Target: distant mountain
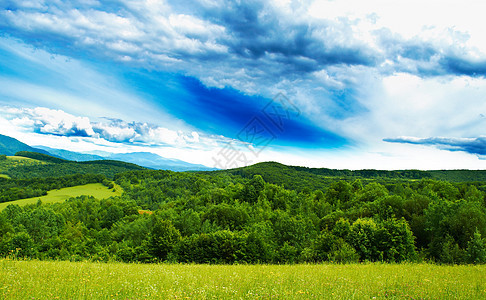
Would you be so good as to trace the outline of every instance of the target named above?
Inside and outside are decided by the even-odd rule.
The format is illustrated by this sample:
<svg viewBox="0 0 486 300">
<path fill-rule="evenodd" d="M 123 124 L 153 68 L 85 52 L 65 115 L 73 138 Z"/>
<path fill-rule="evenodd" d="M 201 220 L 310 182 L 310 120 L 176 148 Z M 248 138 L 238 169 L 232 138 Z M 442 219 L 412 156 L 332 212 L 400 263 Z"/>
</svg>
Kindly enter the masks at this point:
<svg viewBox="0 0 486 300">
<path fill-rule="evenodd" d="M 103 160 L 107 158 L 98 155 L 75 152 L 61 149 L 56 149 L 44 146 L 35 146 L 35 148 L 41 149 L 47 151 L 53 155 L 68 160 L 81 162 L 86 161 Z"/>
<path fill-rule="evenodd" d="M 21 142 L 14 138 L 0 134 L 0 154 L 11 156 L 15 155 L 15 153 L 22 151 L 38 152 L 39 153 L 50 155 L 50 153 L 44 150 L 40 149 L 34 148 L 26 144 Z"/>
<path fill-rule="evenodd" d="M 81 162 L 87 161 L 104 160 L 106 159 L 115 160 L 131 163 L 148 168 L 155 169 L 159 169 L 177 171 L 204 171 L 215 170 L 217 169 L 207 167 L 199 164 L 192 164 L 181 160 L 164 158 L 156 154 L 149 152 L 141 152 L 123 153 L 119 154 L 102 151 L 95 151 L 87 153 L 82 153 L 59 149 L 56 149 L 44 146 L 37 146 L 35 147 L 46 150 L 53 155 L 69 160 Z"/>
<path fill-rule="evenodd" d="M 216 169 L 207 167 L 203 165 L 199 164 L 192 164 L 181 160 L 164 158 L 156 154 L 148 152 L 135 152 L 131 153 L 113 154 L 105 158 L 124 161 L 132 163 L 149 168 L 156 169 L 160 169 L 176 171 L 203 171 L 216 170 Z"/>
</svg>

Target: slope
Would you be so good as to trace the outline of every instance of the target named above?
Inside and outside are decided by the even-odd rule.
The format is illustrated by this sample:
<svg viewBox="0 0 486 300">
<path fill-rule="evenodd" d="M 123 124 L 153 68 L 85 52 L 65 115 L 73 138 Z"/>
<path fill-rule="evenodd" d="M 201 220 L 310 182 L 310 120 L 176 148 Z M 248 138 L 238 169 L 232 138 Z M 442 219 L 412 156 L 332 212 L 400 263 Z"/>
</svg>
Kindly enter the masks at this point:
<svg viewBox="0 0 486 300">
<path fill-rule="evenodd" d="M 11 156 L 20 151 L 24 151 L 37 152 L 45 154 L 49 154 L 50 153 L 46 151 L 41 149 L 37 149 L 30 146 L 17 140 L 17 139 L 4 135 L 0 134 L 0 154 Z"/>
<path fill-rule="evenodd" d="M 113 189 L 108 188 L 100 183 L 92 183 L 90 184 L 82 185 L 54 190 L 48 191 L 47 194 L 48 195 L 12 201 L 0 203 L 0 212 L 4 209 L 9 205 L 17 205 L 21 206 L 38 203 L 39 199 L 42 203 L 53 203 L 62 202 L 70 198 L 76 197 L 84 195 L 93 197 L 99 199 L 103 199 L 108 198 L 114 196 L 121 196 L 123 190 L 116 184 Z"/>
<path fill-rule="evenodd" d="M 392 171 L 380 170 L 342 170 L 322 168 L 311 168 L 295 166 L 290 166 L 274 162 L 265 162 L 241 168 L 217 171 L 218 172 L 241 176 L 244 178 L 251 178 L 255 175 L 261 175 L 266 182 L 281 185 L 286 188 L 301 191 L 307 188 L 311 190 L 319 189 L 324 190 L 333 182 L 337 180 L 353 181 L 357 179 L 368 181 L 379 179 L 382 183 L 393 182 L 397 180 L 402 181 L 412 180 L 431 179 L 441 180 L 453 182 L 486 182 L 486 170 L 435 170 L 431 171 L 411 170 L 396 170 Z"/>
</svg>

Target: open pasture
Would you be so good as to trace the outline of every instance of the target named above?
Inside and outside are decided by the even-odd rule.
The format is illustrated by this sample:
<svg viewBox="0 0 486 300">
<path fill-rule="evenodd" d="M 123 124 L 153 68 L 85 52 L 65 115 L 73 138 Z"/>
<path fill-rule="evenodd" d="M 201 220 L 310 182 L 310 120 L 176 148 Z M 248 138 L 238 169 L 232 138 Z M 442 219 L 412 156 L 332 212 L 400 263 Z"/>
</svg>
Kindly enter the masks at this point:
<svg viewBox="0 0 486 300">
<path fill-rule="evenodd" d="M 48 191 L 48 193 L 46 196 L 36 197 L 0 203 L 0 211 L 6 207 L 11 204 L 22 206 L 30 204 L 35 204 L 39 199 L 44 203 L 51 203 L 62 202 L 70 198 L 84 195 L 91 196 L 98 199 L 103 199 L 108 198 L 112 196 L 120 196 L 122 193 L 122 189 L 116 184 L 114 190 L 108 188 L 100 183 L 93 183 L 84 185 L 71 187 Z"/>
<path fill-rule="evenodd" d="M 54 261 L 18 261 L 5 259 L 0 261 L 0 296 L 6 299 L 386 299 L 486 299 L 486 266 L 445 266 L 426 264 L 355 264 L 341 265 L 335 264 L 309 265 L 207 265 L 143 264 L 105 263 Z"/>
</svg>

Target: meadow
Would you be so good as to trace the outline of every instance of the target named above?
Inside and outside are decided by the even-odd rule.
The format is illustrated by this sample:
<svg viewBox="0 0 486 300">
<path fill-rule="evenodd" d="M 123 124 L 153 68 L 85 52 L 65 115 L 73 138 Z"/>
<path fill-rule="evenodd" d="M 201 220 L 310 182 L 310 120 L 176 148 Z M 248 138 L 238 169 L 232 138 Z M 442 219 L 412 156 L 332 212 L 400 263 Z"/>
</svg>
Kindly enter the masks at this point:
<svg viewBox="0 0 486 300">
<path fill-rule="evenodd" d="M 53 203 L 62 202 L 70 198 L 85 195 L 94 197 L 98 199 L 103 199 L 108 198 L 114 196 L 120 196 L 122 193 L 122 189 L 118 185 L 114 185 L 114 190 L 108 188 L 100 183 L 92 183 L 94 184 L 89 184 L 71 187 L 48 191 L 47 195 L 43 196 L 24 199 L 0 203 L 0 211 L 1 211 L 11 204 L 22 206 L 37 203 L 39 200 L 43 203 Z"/>
<path fill-rule="evenodd" d="M 254 299 L 486 299 L 486 265 L 454 265 L 450 266 L 425 264 L 383 264 L 379 263 L 361 264 L 242 265 L 150 264 L 105 263 L 54 261 L 28 261 L 4 259 L 0 261 L 0 296 L 7 299 Z"/>
</svg>

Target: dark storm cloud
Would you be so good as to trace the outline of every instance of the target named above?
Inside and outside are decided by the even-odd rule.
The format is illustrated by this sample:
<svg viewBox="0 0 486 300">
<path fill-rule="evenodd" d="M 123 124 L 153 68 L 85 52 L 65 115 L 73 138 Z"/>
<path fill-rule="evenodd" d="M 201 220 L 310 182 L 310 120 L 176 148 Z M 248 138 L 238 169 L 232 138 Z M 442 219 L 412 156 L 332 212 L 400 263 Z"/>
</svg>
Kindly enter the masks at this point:
<svg viewBox="0 0 486 300">
<path fill-rule="evenodd" d="M 452 56 L 450 57 L 445 57 L 441 60 L 441 64 L 447 73 L 457 75 L 465 75 L 473 77 L 477 77 L 479 76 L 484 77 L 486 74 L 486 60 L 475 60 L 457 57 Z"/>
<path fill-rule="evenodd" d="M 388 138 L 383 140 L 387 142 L 398 143 L 405 143 L 419 145 L 436 146 L 441 149 L 445 150 L 454 151 L 463 151 L 471 154 L 486 155 L 486 137 L 468 138 L 454 138 L 436 137 L 426 138 L 404 137 L 400 137 L 396 138 Z"/>
<path fill-rule="evenodd" d="M 270 3 L 261 1 L 179 1 L 144 3 L 125 1 L 110 1 L 102 5 L 96 1 L 30 1 L 26 2 L 6 1 L 1 14 L 0 27 L 5 33 L 65 55 L 81 56 L 106 57 L 132 65 L 158 69 L 160 71 L 181 72 L 200 79 L 203 83 L 218 86 L 230 86 L 248 92 L 256 92 L 259 88 L 245 90 L 245 83 L 250 80 L 259 81 L 262 87 L 273 85 L 284 79 L 292 80 L 334 66 L 364 66 L 380 73 L 408 72 L 420 76 L 464 75 L 471 76 L 484 76 L 486 71 L 486 61 L 471 59 L 452 45 L 446 45 L 418 39 L 405 39 L 385 28 L 372 33 L 377 41 L 378 48 L 362 40 L 353 27 L 354 22 L 344 17 L 333 20 L 312 19 L 300 16 L 298 11 L 293 16 L 280 11 Z M 384 61 L 392 62 L 387 66 L 382 66 Z"/>
</svg>

